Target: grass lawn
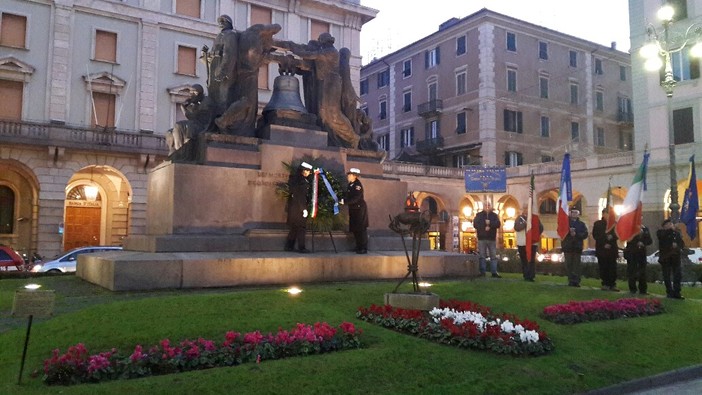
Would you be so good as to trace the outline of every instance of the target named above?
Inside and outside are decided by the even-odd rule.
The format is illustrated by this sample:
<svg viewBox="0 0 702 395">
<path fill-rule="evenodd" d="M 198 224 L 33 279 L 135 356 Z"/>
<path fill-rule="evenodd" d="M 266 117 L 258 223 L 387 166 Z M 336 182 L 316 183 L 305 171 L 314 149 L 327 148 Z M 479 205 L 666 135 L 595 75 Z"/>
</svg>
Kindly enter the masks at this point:
<svg viewBox="0 0 702 395">
<path fill-rule="evenodd" d="M 614 293 L 599 290 L 599 279 L 585 279 L 580 290 L 565 286 L 565 277 L 539 276 L 536 283 L 523 282 L 518 274 L 504 274 L 504 279 L 448 280 L 436 281 L 431 290 L 445 299 L 469 300 L 491 307 L 494 312 L 506 312 L 538 322 L 557 347 L 553 353 L 540 357 L 511 357 L 435 344 L 357 320 L 355 314 L 358 307 L 382 303 L 384 293 L 394 290 L 395 282 L 347 283 L 308 285 L 300 295 L 292 297 L 278 288 L 231 289 L 113 293 L 71 276 L 41 277 L 33 281 L 57 292 L 55 317 L 34 321 L 22 386 L 16 385 L 27 321 L 10 317 L 14 291 L 29 281 L 22 279 L 0 279 L 0 394 L 228 394 L 336 393 L 539 394 L 565 394 L 581 392 L 633 379 L 700 363 L 702 346 L 702 288 L 683 288 L 684 301 L 662 299 L 666 311 L 663 315 L 565 326 L 549 322 L 539 316 L 544 306 L 574 300 L 629 298 L 628 292 Z M 227 330 L 266 332 L 292 328 L 298 322 L 310 324 L 323 320 L 334 326 L 348 320 L 363 329 L 362 349 L 328 354 L 139 379 L 64 387 L 49 387 L 30 375 L 56 347 L 63 351 L 82 341 L 92 354 L 116 347 L 129 354 L 136 344 L 151 345 L 166 337 L 174 341 L 202 337 L 221 341 Z M 649 290 L 656 298 L 665 293 L 662 285 L 650 284 Z"/>
</svg>

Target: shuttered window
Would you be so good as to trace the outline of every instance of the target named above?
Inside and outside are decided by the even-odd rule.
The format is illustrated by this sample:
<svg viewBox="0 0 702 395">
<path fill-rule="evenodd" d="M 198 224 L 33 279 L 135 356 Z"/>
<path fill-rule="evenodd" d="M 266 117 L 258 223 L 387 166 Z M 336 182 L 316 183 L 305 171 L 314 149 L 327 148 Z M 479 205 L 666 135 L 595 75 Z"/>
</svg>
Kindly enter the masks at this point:
<svg viewBox="0 0 702 395">
<path fill-rule="evenodd" d="M 329 23 L 323 22 L 316 20 L 312 19 L 314 20 L 311 20 L 311 27 L 310 34 L 312 39 L 317 39 L 321 33 L 329 33 Z"/>
<path fill-rule="evenodd" d="M 21 48 L 25 48 L 26 40 L 26 31 L 27 21 L 26 17 L 7 13 L 2 13 L 2 17 L 0 23 L 0 45 Z"/>
<path fill-rule="evenodd" d="M 117 34 L 115 33 L 97 30 L 95 34 L 95 46 L 94 59 L 97 60 L 116 63 L 117 59 L 116 53 L 117 49 Z"/>
<path fill-rule="evenodd" d="M 194 48 L 182 46 L 178 46 L 178 64 L 177 73 L 180 74 L 195 76 L 196 74 L 196 49 Z"/>
<path fill-rule="evenodd" d="M 176 0 L 176 14 L 187 16 L 195 18 L 200 18 L 200 12 L 201 4 L 200 0 Z"/>
<path fill-rule="evenodd" d="M 251 22 L 250 20 L 251 25 L 258 24 L 268 24 L 272 23 L 272 13 L 271 9 L 252 5 L 251 8 Z"/>
<path fill-rule="evenodd" d="M 22 110 L 23 83 L 18 81 L 0 80 L 0 96 L 2 99 L 2 105 L 0 105 L 0 119 L 11 120 L 17 121 L 21 120 Z"/>
<path fill-rule="evenodd" d="M 91 111 L 91 127 L 114 127 L 115 123 L 115 115 L 116 99 L 115 95 L 96 92 L 93 92 L 94 111 Z"/>
</svg>

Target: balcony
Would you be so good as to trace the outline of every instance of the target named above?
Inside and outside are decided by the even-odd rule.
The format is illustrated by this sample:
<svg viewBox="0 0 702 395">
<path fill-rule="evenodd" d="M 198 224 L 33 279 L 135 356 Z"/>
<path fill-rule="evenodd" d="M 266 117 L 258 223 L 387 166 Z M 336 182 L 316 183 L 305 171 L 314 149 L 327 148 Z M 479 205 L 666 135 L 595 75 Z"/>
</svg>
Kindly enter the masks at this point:
<svg viewBox="0 0 702 395">
<path fill-rule="evenodd" d="M 416 142 L 416 150 L 421 153 L 426 154 L 430 154 L 443 147 L 444 141 L 443 137 L 436 137 L 438 138 L 433 138 L 420 141 Z"/>
<path fill-rule="evenodd" d="M 167 155 L 168 151 L 164 136 L 138 132 L 109 129 L 88 128 L 49 123 L 40 123 L 21 121 L 6 121 L 0 121 L 0 141 L 7 143 L 24 144 L 42 146 L 53 146 L 92 150 L 98 150 L 127 153 L 152 154 Z"/>
<path fill-rule="evenodd" d="M 442 100 L 438 99 L 434 99 L 422 104 L 418 105 L 417 111 L 419 116 L 426 117 L 436 116 L 442 112 L 443 108 L 443 104 Z"/>
<path fill-rule="evenodd" d="M 619 111 L 617 114 L 617 121 L 621 124 L 626 124 L 633 125 L 634 120 L 634 116 L 633 113 L 629 112 L 625 112 Z"/>
</svg>

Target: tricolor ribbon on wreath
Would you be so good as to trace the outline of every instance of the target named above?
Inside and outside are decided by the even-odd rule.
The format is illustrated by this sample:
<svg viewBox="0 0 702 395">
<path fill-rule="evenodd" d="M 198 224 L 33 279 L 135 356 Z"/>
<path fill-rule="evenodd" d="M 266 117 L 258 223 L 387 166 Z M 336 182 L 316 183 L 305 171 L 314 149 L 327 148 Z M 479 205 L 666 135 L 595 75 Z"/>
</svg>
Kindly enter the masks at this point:
<svg viewBox="0 0 702 395">
<path fill-rule="evenodd" d="M 327 178 L 326 178 L 324 170 L 322 168 L 318 168 L 314 170 L 314 174 L 312 188 L 311 218 L 316 218 L 318 210 L 319 179 L 320 175 L 329 193 L 334 201 L 334 205 L 333 210 L 335 215 L 339 214 L 339 209 L 338 198 Z"/>
</svg>

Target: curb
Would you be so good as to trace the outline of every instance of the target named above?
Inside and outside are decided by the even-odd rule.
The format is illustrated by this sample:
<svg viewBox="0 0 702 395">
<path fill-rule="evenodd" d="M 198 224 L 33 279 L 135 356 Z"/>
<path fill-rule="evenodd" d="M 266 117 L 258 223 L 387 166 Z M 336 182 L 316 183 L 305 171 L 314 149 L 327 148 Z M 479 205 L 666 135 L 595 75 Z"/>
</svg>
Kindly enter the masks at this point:
<svg viewBox="0 0 702 395">
<path fill-rule="evenodd" d="M 584 393 L 588 395 L 619 395 L 636 393 L 643 390 L 648 390 L 676 383 L 702 378 L 702 365 L 696 365 L 667 372 L 652 376 L 634 380 L 591 391 Z"/>
</svg>

